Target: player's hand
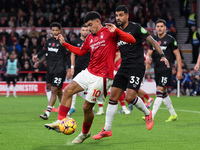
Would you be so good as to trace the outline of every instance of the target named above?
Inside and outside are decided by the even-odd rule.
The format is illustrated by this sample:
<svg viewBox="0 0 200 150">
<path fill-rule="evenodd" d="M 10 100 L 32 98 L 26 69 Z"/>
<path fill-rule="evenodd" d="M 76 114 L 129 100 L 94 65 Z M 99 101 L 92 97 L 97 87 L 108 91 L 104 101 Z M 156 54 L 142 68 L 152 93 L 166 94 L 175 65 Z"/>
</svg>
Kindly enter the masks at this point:
<svg viewBox="0 0 200 150">
<path fill-rule="evenodd" d="M 169 68 L 170 68 L 169 61 L 164 57 L 163 57 L 159 60 L 165 62 L 165 65 Z"/>
<path fill-rule="evenodd" d="M 114 24 L 110 23 L 105 23 L 105 25 L 109 30 L 112 34 L 113 32 L 114 34 L 116 27 Z"/>
<path fill-rule="evenodd" d="M 199 64 L 196 64 L 194 68 L 195 71 L 198 71 L 199 69 Z"/>
<path fill-rule="evenodd" d="M 182 71 L 178 71 L 176 77 L 179 81 L 180 80 L 182 79 Z"/>
<path fill-rule="evenodd" d="M 74 74 L 74 68 L 71 68 L 71 76 L 75 75 Z"/>
<path fill-rule="evenodd" d="M 61 44 L 64 44 L 65 43 L 64 36 L 63 38 L 62 34 L 57 35 L 59 36 L 53 36 L 57 39 L 55 40 L 59 40 Z"/>
<path fill-rule="evenodd" d="M 33 62 L 36 62 L 37 60 L 37 55 L 34 55 L 32 58 Z"/>
<path fill-rule="evenodd" d="M 145 62 L 150 65 L 152 61 L 152 58 L 148 56 L 147 55 L 146 60 Z"/>
<path fill-rule="evenodd" d="M 39 63 L 37 62 L 32 66 L 35 68 L 37 68 L 39 65 Z"/>
</svg>

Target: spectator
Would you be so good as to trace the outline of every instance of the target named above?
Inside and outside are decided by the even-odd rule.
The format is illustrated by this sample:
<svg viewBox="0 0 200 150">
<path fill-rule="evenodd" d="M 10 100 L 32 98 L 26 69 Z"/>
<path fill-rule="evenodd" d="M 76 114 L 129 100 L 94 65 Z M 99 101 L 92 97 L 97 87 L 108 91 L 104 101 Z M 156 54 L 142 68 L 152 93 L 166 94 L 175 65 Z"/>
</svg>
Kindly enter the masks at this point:
<svg viewBox="0 0 200 150">
<path fill-rule="evenodd" d="M 30 38 L 34 37 L 39 38 L 39 33 L 36 29 L 34 25 L 33 27 L 32 25 L 31 30 L 29 33 L 29 38 Z"/>
<path fill-rule="evenodd" d="M 191 96 L 197 96 L 195 95 L 199 94 L 200 84 L 200 80 L 199 75 L 195 75 L 194 82 L 193 81 L 192 91 L 190 93 Z"/>
<path fill-rule="evenodd" d="M 33 79 L 32 73 L 27 73 L 29 74 L 25 77 L 24 81 L 28 82 L 35 81 L 36 81 L 34 77 Z"/>
<path fill-rule="evenodd" d="M 192 54 L 193 58 L 192 63 L 196 63 L 198 58 L 199 50 L 200 40 L 200 36 L 198 32 L 198 31 L 195 26 L 192 26 L 191 28 L 192 30 L 192 34 L 193 32 L 192 37 L 192 43 L 191 41 L 192 45 Z"/>
<path fill-rule="evenodd" d="M 148 22 L 147 23 L 147 28 L 150 28 L 155 29 L 155 22 L 152 22 L 154 21 L 150 18 Z"/>
<path fill-rule="evenodd" d="M 175 26 L 174 28 L 173 24 L 171 24 L 169 30 L 168 28 L 168 32 L 167 33 L 174 37 L 176 39 L 177 32 Z"/>
<path fill-rule="evenodd" d="M 175 24 L 175 20 L 169 12 L 167 16 L 168 16 L 168 18 L 166 22 L 166 27 L 169 29 L 171 26 L 172 23 L 174 28 L 176 25 Z"/>
</svg>

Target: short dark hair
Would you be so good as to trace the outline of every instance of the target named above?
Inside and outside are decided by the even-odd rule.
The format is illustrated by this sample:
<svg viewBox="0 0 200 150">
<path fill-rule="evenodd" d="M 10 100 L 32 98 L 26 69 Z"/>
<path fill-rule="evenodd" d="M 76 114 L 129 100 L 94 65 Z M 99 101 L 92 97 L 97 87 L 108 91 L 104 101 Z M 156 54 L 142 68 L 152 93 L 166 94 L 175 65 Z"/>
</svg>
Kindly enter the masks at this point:
<svg viewBox="0 0 200 150">
<path fill-rule="evenodd" d="M 57 28 L 61 29 L 61 27 L 60 23 L 56 22 L 52 22 L 50 25 L 50 29 L 52 29 L 52 27 L 59 27 Z"/>
<path fill-rule="evenodd" d="M 159 19 L 156 21 L 156 25 L 158 23 L 163 23 L 166 27 L 166 21 L 163 19 Z"/>
<path fill-rule="evenodd" d="M 86 23 L 91 20 L 99 19 L 101 22 L 101 17 L 99 13 L 95 11 L 91 11 L 89 12 L 88 12 L 84 18 L 84 23 Z"/>
<path fill-rule="evenodd" d="M 120 11 L 124 11 L 125 14 L 129 14 L 129 12 L 128 8 L 124 5 L 119 5 L 115 10 L 116 12 Z"/>
<path fill-rule="evenodd" d="M 88 27 L 84 24 L 80 27 L 82 28 L 83 27 Z"/>
</svg>

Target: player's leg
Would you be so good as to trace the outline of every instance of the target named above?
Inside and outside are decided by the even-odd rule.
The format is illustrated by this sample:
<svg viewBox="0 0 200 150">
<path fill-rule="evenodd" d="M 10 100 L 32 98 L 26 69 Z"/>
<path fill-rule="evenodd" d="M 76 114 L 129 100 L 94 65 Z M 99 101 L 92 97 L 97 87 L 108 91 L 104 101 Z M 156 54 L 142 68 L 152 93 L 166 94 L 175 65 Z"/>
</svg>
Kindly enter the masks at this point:
<svg viewBox="0 0 200 150">
<path fill-rule="evenodd" d="M 46 128 L 55 130 L 58 129 L 59 124 L 62 119 L 66 118 L 67 115 L 70 109 L 72 101 L 72 96 L 76 93 L 86 90 L 88 86 L 88 83 L 90 80 L 89 72 L 87 70 L 80 73 L 75 77 L 71 83 L 70 83 L 65 87 L 61 102 L 61 104 L 59 108 L 58 117 L 57 121 L 50 124 L 45 124 L 45 126 Z"/>
<path fill-rule="evenodd" d="M 97 113 L 95 114 L 98 115 L 103 115 L 104 114 L 103 105 L 104 104 L 98 104 L 99 109 Z"/>
<path fill-rule="evenodd" d="M 141 89 L 139 89 L 138 94 L 141 94 L 147 101 L 147 108 L 150 108 L 152 104 L 153 100 L 154 99 L 150 97 L 146 92 Z"/>
<path fill-rule="evenodd" d="M 93 119 L 94 119 L 94 115 L 93 111 L 92 107 L 93 108 L 95 103 L 91 103 L 86 100 L 84 103 L 83 109 L 84 113 L 84 119 L 82 128 L 82 132 L 71 142 L 74 143 L 81 143 L 86 139 L 90 137 L 90 135 L 91 135 L 89 131 L 91 127 Z"/>
<path fill-rule="evenodd" d="M 9 92 L 10 82 L 10 78 L 7 74 L 6 80 L 7 84 L 7 92 L 6 97 L 9 97 Z"/>
<path fill-rule="evenodd" d="M 16 97 L 17 97 L 16 94 L 16 86 L 17 80 L 17 76 L 13 76 L 12 78 L 13 86 L 13 96 Z"/>
<path fill-rule="evenodd" d="M 48 102 L 50 101 L 51 97 L 51 83 L 48 83 L 47 81 L 46 86 L 46 94 Z"/>
<path fill-rule="evenodd" d="M 75 105 L 77 94 L 74 94 L 72 97 L 72 102 L 70 110 L 68 113 L 68 115 L 70 115 L 75 112 Z"/>
<path fill-rule="evenodd" d="M 161 105 L 163 100 L 164 88 L 160 86 L 157 86 L 156 93 L 156 98 L 153 105 L 152 113 L 152 117 L 154 118 L 157 112 L 160 107 L 160 105 Z"/>
<path fill-rule="evenodd" d="M 122 110 L 121 108 L 120 113 L 130 114 L 130 110 L 128 110 L 125 104 L 125 92 L 122 92 L 124 93 L 120 96 L 119 100 Z"/>
</svg>

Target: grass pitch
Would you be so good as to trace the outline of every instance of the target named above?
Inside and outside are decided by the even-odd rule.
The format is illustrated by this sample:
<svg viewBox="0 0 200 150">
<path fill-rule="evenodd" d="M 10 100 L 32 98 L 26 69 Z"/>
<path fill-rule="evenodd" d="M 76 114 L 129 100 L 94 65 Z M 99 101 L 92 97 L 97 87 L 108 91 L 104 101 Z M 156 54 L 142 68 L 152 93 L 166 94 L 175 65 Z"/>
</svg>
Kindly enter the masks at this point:
<svg viewBox="0 0 200 150">
<path fill-rule="evenodd" d="M 144 115 L 140 111 L 134 108 L 130 115 L 120 114 L 116 114 L 112 128 L 113 133 L 112 137 L 104 138 L 100 140 L 95 140 L 90 137 L 81 144 L 71 144 L 72 140 L 81 132 L 83 119 L 83 112 L 82 107 L 84 102 L 79 96 L 76 102 L 76 112 L 71 117 L 75 119 L 77 123 L 77 129 L 75 133 L 71 135 L 66 135 L 49 130 L 44 127 L 44 123 L 51 123 L 57 119 L 57 113 L 53 112 L 51 114 L 49 120 L 43 120 L 39 118 L 39 115 L 44 113 L 47 105 L 47 100 L 45 96 L 19 96 L 16 98 L 12 97 L 6 98 L 0 95 L 0 150 L 58 150 L 62 149 L 69 150 L 124 150 L 185 150 L 191 149 L 192 150 L 200 150 L 200 143 L 199 145 L 200 138 L 200 97 L 190 97 L 182 96 L 178 98 L 175 96 L 171 96 L 173 103 L 173 105 L 178 115 L 178 121 L 165 123 L 165 119 L 166 121 L 170 115 L 163 103 L 155 117 L 153 129 L 149 131 L 147 131 L 145 122 L 140 118 Z M 95 116 L 91 130 L 92 136 L 100 132 L 101 128 L 98 122 L 100 122 L 104 127 L 105 119 L 105 115 L 100 116 Z M 106 111 L 107 103 L 104 107 L 104 111 Z M 95 106 L 96 113 L 99 106 Z M 56 103 L 56 108 L 58 107 L 58 103 Z M 120 110 L 119 106 L 118 112 Z"/>
</svg>

